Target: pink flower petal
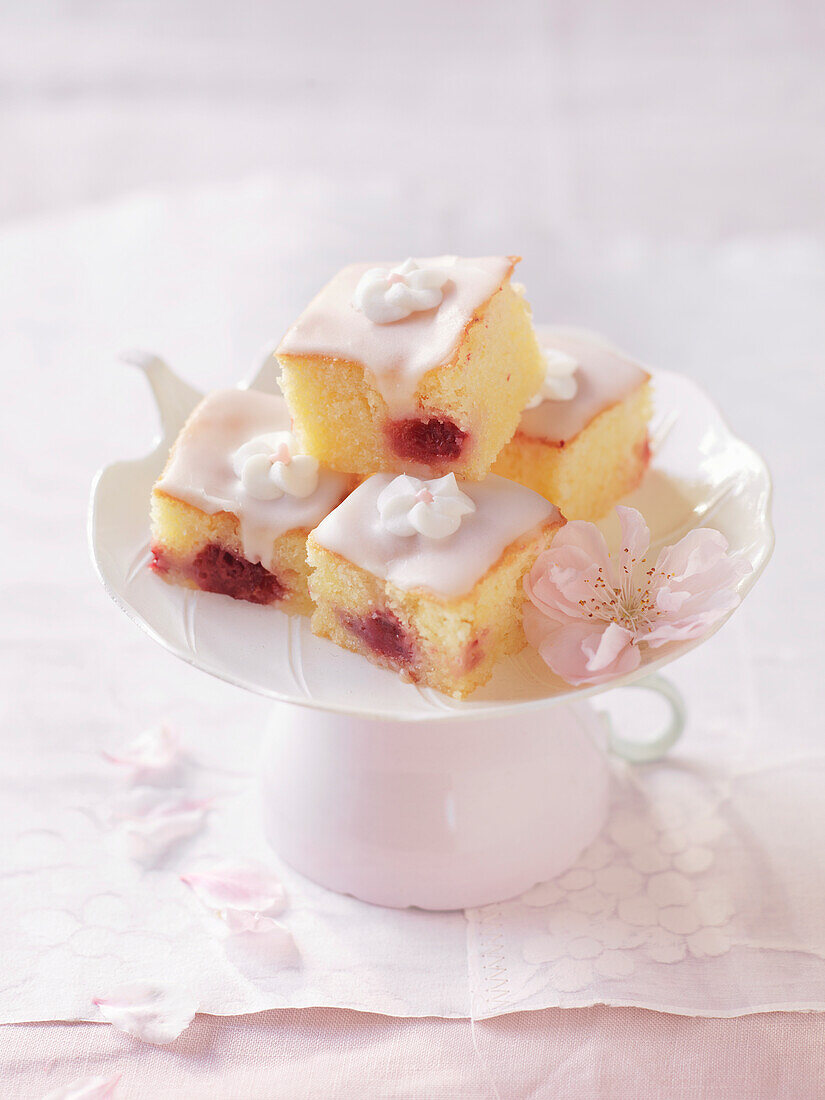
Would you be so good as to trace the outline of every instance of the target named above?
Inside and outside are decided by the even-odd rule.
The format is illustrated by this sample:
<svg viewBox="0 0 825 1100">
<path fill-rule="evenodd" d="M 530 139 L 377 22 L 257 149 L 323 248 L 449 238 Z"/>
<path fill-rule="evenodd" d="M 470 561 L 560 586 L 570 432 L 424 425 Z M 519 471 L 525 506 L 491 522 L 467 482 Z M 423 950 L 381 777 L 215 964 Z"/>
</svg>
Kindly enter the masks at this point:
<svg viewBox="0 0 825 1100">
<path fill-rule="evenodd" d="M 158 788 L 153 786 L 143 785 L 134 787 L 118 794 L 110 805 L 109 812 L 110 821 L 114 823 L 145 818 L 166 813 L 175 810 L 191 810 L 208 808 L 212 802 L 212 798 L 194 798 L 182 788 Z"/>
<path fill-rule="evenodd" d="M 289 935 L 288 931 L 277 921 L 272 918 L 259 913 L 245 910 L 225 910 L 225 921 L 230 932 L 235 933 L 251 932 L 256 933 L 267 933 L 275 931 L 279 931 Z"/>
<path fill-rule="evenodd" d="M 657 572 L 666 575 L 672 575 L 681 580 L 699 573 L 705 573 L 707 569 L 725 556 L 728 544 L 723 535 L 714 529 L 706 528 L 698 528 L 688 532 L 676 545 L 662 549 L 656 563 Z"/>
<path fill-rule="evenodd" d="M 110 763 L 148 773 L 164 772 L 176 766 L 181 760 L 180 748 L 176 737 L 166 725 L 160 725 L 146 731 L 130 743 L 119 753 L 111 753 L 104 750 L 102 754 Z"/>
<path fill-rule="evenodd" d="M 690 598 L 690 594 L 686 591 L 677 591 L 667 586 L 663 586 L 658 589 L 655 598 L 655 606 L 660 611 L 670 613 L 678 612 Z"/>
<path fill-rule="evenodd" d="M 121 985 L 103 997 L 95 997 L 94 1002 L 104 1019 L 120 1030 L 142 1041 L 158 1045 L 164 1045 L 173 1041 L 189 1026 L 197 1010 L 197 1003 L 192 996 L 181 990 L 159 982 L 147 981 L 135 981 Z"/>
<path fill-rule="evenodd" d="M 293 965 L 299 957 L 293 936 L 281 923 L 269 917 L 242 911 L 230 911 L 225 914 L 227 925 L 233 937 L 233 950 L 251 949 L 258 956 L 265 956 L 270 965 L 287 966 Z"/>
<path fill-rule="evenodd" d="M 731 558 L 726 554 L 727 543 L 723 536 L 715 530 L 702 528 L 689 532 L 676 546 L 663 549 L 657 559 L 653 584 L 655 588 L 667 589 L 674 593 L 705 598 L 723 590 L 736 587 L 743 576 L 751 571 L 750 565 L 740 556 Z"/>
<path fill-rule="evenodd" d="M 277 876 L 262 864 L 251 862 L 234 863 L 226 861 L 206 868 L 181 875 L 181 880 L 192 889 L 201 901 L 210 909 L 230 913 L 260 914 L 281 912 L 285 905 L 286 896 L 283 886 Z"/>
<path fill-rule="evenodd" d="M 538 646 L 539 653 L 554 673 L 575 686 L 599 684 L 633 671 L 640 663 L 640 654 L 637 647 L 629 643 L 619 646 L 618 642 L 627 640 L 613 633 L 606 643 L 604 637 L 610 624 L 593 624 L 586 622 L 557 628 L 546 633 Z M 630 634 L 622 628 L 615 627 L 624 635 Z M 606 647 L 602 654 L 602 644 Z"/>
<path fill-rule="evenodd" d="M 538 650 L 547 639 L 556 635 L 561 624 L 553 621 L 537 607 L 530 603 L 525 603 L 523 610 L 523 627 L 529 644 Z"/>
<path fill-rule="evenodd" d="M 736 590 L 741 579 L 751 571 L 750 565 L 741 557 L 728 557 L 725 537 L 715 530 L 702 528 L 689 532 L 677 545 L 662 550 L 657 561 L 651 585 L 659 615 L 647 631 L 640 632 L 639 639 L 655 648 L 673 641 L 690 640 L 700 637 L 738 605 L 740 598 Z"/>
<path fill-rule="evenodd" d="M 187 811 L 171 812 L 150 819 L 129 821 L 123 825 L 121 830 L 127 841 L 127 846 L 132 857 L 139 861 L 147 861 L 158 857 L 176 842 L 196 834 L 202 826 L 205 810 L 196 809 Z"/>
<path fill-rule="evenodd" d="M 232 933 L 225 942 L 226 953 L 229 959 L 244 970 L 251 964 L 269 969 L 293 968 L 300 963 L 300 955 L 291 933 L 278 922 L 267 917 L 254 917 L 251 913 L 238 914 L 239 920 L 231 925 L 230 929 Z"/>
<path fill-rule="evenodd" d="M 602 568 L 606 577 L 612 579 L 612 568 L 608 548 L 602 533 L 594 524 L 582 521 L 569 521 L 555 535 L 551 548 L 553 550 L 571 549 L 579 552 L 582 562 Z"/>
<path fill-rule="evenodd" d="M 649 547 L 650 541 L 650 532 L 640 512 L 635 509 L 619 505 L 615 509 L 619 519 L 621 530 L 620 569 L 628 574 L 632 574 L 635 566 L 641 563 Z"/>
<path fill-rule="evenodd" d="M 148 787 L 140 787 L 133 790 L 114 807 L 112 817 L 126 841 L 129 852 L 137 860 L 146 861 L 159 856 L 174 843 L 199 831 L 211 804 L 211 799 L 195 799 L 178 790 L 170 791 Z"/>
<path fill-rule="evenodd" d="M 644 635 L 642 640 L 652 648 L 657 648 L 670 642 L 693 640 L 702 636 L 717 622 L 736 607 L 740 601 L 740 597 L 734 593 L 720 600 L 716 606 L 703 612 L 671 619 L 662 619 L 654 628 Z"/>
<path fill-rule="evenodd" d="M 525 581 L 524 588 L 528 597 L 533 604 L 552 619 L 561 623 L 580 620 L 586 611 L 602 603 L 611 590 L 611 567 L 593 561 L 579 545 L 557 546 L 554 540 L 553 546 L 538 557 Z"/>
<path fill-rule="evenodd" d="M 551 562 L 542 555 L 537 560 L 531 572 L 524 577 L 523 587 L 528 600 L 548 618 L 561 624 L 576 618 L 577 606 L 564 598 L 554 581 Z"/>
<path fill-rule="evenodd" d="M 561 569 L 548 552 L 540 555 L 529 574 L 524 578 L 524 591 L 531 603 L 545 615 L 554 621 L 561 623 L 577 619 L 580 613 L 579 602 L 566 598 L 558 582 L 565 583 L 566 578 L 560 575 Z"/>
<path fill-rule="evenodd" d="M 97 1075 L 78 1078 L 68 1084 L 48 1093 L 42 1100 L 105 1100 L 109 1097 L 113 1096 L 115 1088 L 122 1075 L 116 1074 L 109 1076 Z"/>
<path fill-rule="evenodd" d="M 587 672 L 600 673 L 606 669 L 613 668 L 622 658 L 627 648 L 633 644 L 634 634 L 626 629 L 614 623 L 610 623 L 605 630 L 593 634 L 582 643 L 582 651 L 588 656 L 587 667 Z"/>
</svg>

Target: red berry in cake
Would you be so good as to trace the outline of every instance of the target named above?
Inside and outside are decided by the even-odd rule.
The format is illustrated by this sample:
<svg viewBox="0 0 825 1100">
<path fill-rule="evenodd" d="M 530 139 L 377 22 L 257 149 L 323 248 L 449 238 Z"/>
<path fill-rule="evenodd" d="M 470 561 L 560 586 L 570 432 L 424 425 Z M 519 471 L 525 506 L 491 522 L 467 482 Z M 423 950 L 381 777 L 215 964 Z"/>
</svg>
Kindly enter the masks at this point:
<svg viewBox="0 0 825 1100">
<path fill-rule="evenodd" d="M 462 452 L 467 434 L 451 421 L 446 419 L 430 418 L 426 420 L 418 419 L 408 419 L 391 422 L 388 428 L 388 434 L 392 450 L 398 457 L 429 465 L 439 462 L 457 460 Z"/>
<path fill-rule="evenodd" d="M 269 604 L 283 598 L 287 591 L 276 576 L 268 571 L 259 563 L 253 563 L 235 555 L 226 549 L 210 543 L 196 557 L 187 571 L 201 590 L 217 593 L 259 604 Z"/>
</svg>

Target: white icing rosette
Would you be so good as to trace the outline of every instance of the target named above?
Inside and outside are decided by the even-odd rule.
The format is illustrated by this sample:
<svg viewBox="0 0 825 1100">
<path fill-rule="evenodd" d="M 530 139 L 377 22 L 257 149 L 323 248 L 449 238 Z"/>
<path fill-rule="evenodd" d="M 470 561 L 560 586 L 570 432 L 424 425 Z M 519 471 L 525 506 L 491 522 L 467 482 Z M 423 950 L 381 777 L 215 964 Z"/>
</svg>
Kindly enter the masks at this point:
<svg viewBox="0 0 825 1100">
<path fill-rule="evenodd" d="M 545 360 L 545 373 L 542 386 L 526 406 L 526 410 L 537 407 L 547 400 L 571 400 L 576 394 L 579 387 L 575 375 L 580 363 L 572 356 L 557 349 L 542 348 L 542 352 Z"/>
<path fill-rule="evenodd" d="M 278 431 L 257 436 L 242 445 L 232 456 L 233 469 L 249 496 L 259 500 L 275 500 L 287 495 L 298 498 L 307 498 L 317 489 L 319 466 L 318 459 L 299 453 L 299 446 L 293 434 L 287 431 Z"/>
<path fill-rule="evenodd" d="M 382 524 L 389 533 L 403 537 L 419 534 L 431 539 L 443 539 L 455 533 L 459 528 L 463 517 L 477 510 L 474 501 L 460 490 L 454 474 L 450 473 L 442 478 L 426 481 L 407 475 L 400 475 L 382 490 L 376 502 Z"/>
<path fill-rule="evenodd" d="M 443 287 L 450 275 L 446 269 L 433 266 L 421 267 L 409 257 L 404 263 L 393 268 L 371 268 L 363 274 L 355 290 L 354 305 L 374 323 L 385 324 L 404 319 L 414 312 L 429 310 L 439 306 L 443 297 Z"/>
</svg>

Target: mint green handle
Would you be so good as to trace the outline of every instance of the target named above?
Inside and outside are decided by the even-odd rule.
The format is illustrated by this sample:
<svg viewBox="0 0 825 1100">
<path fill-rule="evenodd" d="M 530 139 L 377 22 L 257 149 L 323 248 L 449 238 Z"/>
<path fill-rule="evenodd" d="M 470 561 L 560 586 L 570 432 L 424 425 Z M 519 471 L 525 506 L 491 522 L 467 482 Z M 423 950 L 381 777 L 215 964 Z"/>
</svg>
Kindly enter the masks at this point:
<svg viewBox="0 0 825 1100">
<path fill-rule="evenodd" d="M 662 675 L 654 673 L 628 686 L 655 692 L 667 700 L 671 709 L 670 721 L 657 737 L 649 741 L 637 741 L 623 736 L 616 732 L 608 716 L 604 715 L 608 728 L 608 748 L 618 756 L 631 763 L 648 763 L 660 759 L 677 743 L 684 731 L 686 711 L 684 701 L 680 693 L 673 683 Z"/>
</svg>

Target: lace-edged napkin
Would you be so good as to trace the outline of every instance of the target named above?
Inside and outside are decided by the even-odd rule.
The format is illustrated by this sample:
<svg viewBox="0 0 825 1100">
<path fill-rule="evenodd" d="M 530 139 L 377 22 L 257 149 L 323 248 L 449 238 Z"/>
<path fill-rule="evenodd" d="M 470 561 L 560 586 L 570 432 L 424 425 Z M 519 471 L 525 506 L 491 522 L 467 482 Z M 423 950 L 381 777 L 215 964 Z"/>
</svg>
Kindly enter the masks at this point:
<svg viewBox="0 0 825 1100">
<path fill-rule="evenodd" d="M 812 812 L 825 781 L 825 758 L 790 767 L 758 767 L 727 775 L 705 771 L 696 759 L 647 768 L 642 778 L 622 768 L 617 776 L 615 805 L 607 829 L 568 872 L 552 882 L 536 886 L 519 900 L 470 911 L 474 1016 L 485 1017 L 516 1010 L 594 1004 L 631 1005 L 687 1014 L 723 1016 L 773 1009 L 825 1009 L 825 884 L 820 869 L 825 836 L 823 816 Z"/>
</svg>

